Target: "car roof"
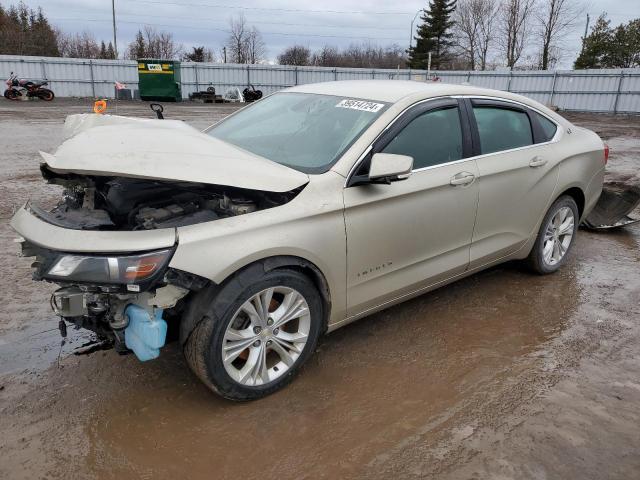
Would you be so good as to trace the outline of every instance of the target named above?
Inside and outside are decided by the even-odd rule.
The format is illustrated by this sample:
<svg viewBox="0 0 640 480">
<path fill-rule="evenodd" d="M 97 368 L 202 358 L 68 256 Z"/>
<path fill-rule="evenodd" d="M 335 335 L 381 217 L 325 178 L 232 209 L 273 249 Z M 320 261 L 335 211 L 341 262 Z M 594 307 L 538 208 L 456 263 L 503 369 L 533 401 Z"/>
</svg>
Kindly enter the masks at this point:
<svg viewBox="0 0 640 480">
<path fill-rule="evenodd" d="M 504 92 L 480 88 L 467 85 L 451 84 L 436 82 L 424 82 L 404 80 L 348 80 L 346 81 L 334 81 L 301 85 L 287 89 L 288 91 L 329 95 L 381 101 L 395 103 L 408 96 L 417 96 L 421 94 L 425 98 L 448 95 L 470 95 L 468 94 L 503 96 Z M 505 98 L 509 98 L 508 94 Z"/>
<path fill-rule="evenodd" d="M 471 85 L 451 84 L 436 82 L 426 82 L 403 80 L 347 80 L 345 81 L 332 81 L 301 85 L 289 88 L 284 91 L 338 96 L 407 105 L 417 101 L 434 97 L 460 95 L 483 96 L 515 101 L 543 112 L 561 125 L 570 126 L 568 121 L 539 102 L 524 96 L 505 91 L 476 87 Z"/>
</svg>

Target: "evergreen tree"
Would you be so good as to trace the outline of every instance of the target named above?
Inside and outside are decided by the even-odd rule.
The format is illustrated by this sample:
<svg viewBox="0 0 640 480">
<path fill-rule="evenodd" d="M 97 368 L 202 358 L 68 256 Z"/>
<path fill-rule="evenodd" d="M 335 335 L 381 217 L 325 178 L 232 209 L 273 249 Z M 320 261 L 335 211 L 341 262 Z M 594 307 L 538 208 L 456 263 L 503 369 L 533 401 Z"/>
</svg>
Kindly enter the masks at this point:
<svg viewBox="0 0 640 480">
<path fill-rule="evenodd" d="M 590 33 L 587 37 L 583 39 L 583 48 L 574 65 L 574 69 L 599 68 L 605 68 L 605 59 L 609 51 L 609 46 L 611 45 L 613 33 L 610 25 L 610 21 L 606 19 L 605 14 L 601 14 L 592 28 Z"/>
<path fill-rule="evenodd" d="M 205 61 L 204 56 L 205 58 L 205 49 L 204 45 L 199 47 L 192 47 L 192 52 L 188 53 L 184 57 L 186 61 L 197 62 L 203 62 Z"/>
<path fill-rule="evenodd" d="M 640 66 L 640 19 L 635 19 L 624 25 L 620 25 L 616 27 L 612 34 L 612 41 L 611 46 L 605 60 L 607 66 L 617 68 L 632 68 Z"/>
<path fill-rule="evenodd" d="M 428 62 L 428 55 L 431 51 L 431 68 L 435 70 L 446 68 L 451 58 L 450 53 L 450 49 L 453 43 L 451 39 L 452 35 L 451 28 L 454 23 L 451 17 L 456 5 L 456 0 L 431 0 L 428 9 L 423 11 L 423 15 L 420 17 L 423 23 L 417 28 L 416 45 L 409 50 L 409 64 L 411 68 L 418 68 L 423 69 L 427 68 Z"/>
<path fill-rule="evenodd" d="M 107 52 L 105 42 L 103 41 L 101 41 L 99 56 L 100 59 L 104 59 L 108 58 L 107 56 Z"/>
<path fill-rule="evenodd" d="M 147 55 L 147 46 L 145 41 L 144 36 L 141 30 L 139 30 L 133 42 L 129 44 L 127 56 L 130 59 L 136 59 L 145 58 Z"/>
<path fill-rule="evenodd" d="M 107 54 L 106 58 L 111 59 L 116 59 L 115 56 L 115 51 L 112 43 L 111 40 L 108 44 L 106 52 Z"/>
<path fill-rule="evenodd" d="M 56 32 L 50 24 L 44 14 L 41 8 L 38 8 L 37 14 L 35 16 L 31 28 L 31 36 L 33 40 L 33 51 L 32 55 L 52 56 L 55 57 L 60 56 L 60 52 L 57 44 L 58 36 Z"/>
<path fill-rule="evenodd" d="M 640 19 L 636 19 L 613 28 L 610 26 L 610 22 L 603 13 L 595 23 L 590 33 L 583 41 L 583 48 L 574 65 L 574 69 L 599 68 L 632 68 L 640 66 Z"/>
<path fill-rule="evenodd" d="M 36 11 L 28 8 L 24 3 L 20 2 L 17 6 L 13 5 L 6 10 L 0 6 L 0 54 L 25 55 L 59 56 L 58 42 L 58 35 L 49 23 L 44 14 L 40 8 Z"/>
</svg>

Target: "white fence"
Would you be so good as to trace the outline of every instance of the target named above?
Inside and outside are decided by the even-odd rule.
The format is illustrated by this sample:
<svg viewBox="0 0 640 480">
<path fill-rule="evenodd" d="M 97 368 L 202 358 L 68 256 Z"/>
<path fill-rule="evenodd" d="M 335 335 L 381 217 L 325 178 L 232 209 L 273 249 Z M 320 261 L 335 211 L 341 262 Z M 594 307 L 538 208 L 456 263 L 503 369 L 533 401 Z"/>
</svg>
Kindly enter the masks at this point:
<svg viewBox="0 0 640 480">
<path fill-rule="evenodd" d="M 615 113 L 640 113 L 640 69 L 594 69 L 574 71 L 518 71 L 508 72 L 486 71 L 451 71 L 433 72 L 441 81 L 451 83 L 464 83 L 518 93 L 564 110 Z M 425 81 L 427 72 L 423 70 L 369 69 L 315 67 L 304 67 L 182 62 L 181 67 L 182 93 L 185 99 L 190 93 L 214 86 L 219 94 L 231 87 L 246 87 L 249 83 L 266 94 L 294 85 L 326 81 L 361 79 L 397 79 Z M 0 77 L 7 78 L 12 70 L 22 78 L 35 79 L 46 79 L 58 97 L 94 97 L 110 98 L 114 96 L 114 82 L 119 81 L 136 90 L 138 81 L 137 62 L 124 60 L 98 60 L 0 55 Z"/>
</svg>

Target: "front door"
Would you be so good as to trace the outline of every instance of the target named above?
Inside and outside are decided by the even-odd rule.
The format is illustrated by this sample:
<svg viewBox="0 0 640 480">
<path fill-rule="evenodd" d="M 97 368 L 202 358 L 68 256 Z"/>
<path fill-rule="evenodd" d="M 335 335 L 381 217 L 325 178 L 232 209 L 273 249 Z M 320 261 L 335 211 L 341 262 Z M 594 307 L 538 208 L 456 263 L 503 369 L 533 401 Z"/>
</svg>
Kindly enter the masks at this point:
<svg viewBox="0 0 640 480">
<path fill-rule="evenodd" d="M 347 242 L 347 280 L 348 316 L 355 315 L 465 271 L 469 263 L 470 247 L 478 199 L 477 168 L 475 160 L 465 158 L 471 155 L 470 144 L 467 140 L 468 122 L 460 113 L 458 101 L 451 99 L 441 99 L 423 103 L 406 112 L 374 145 L 369 157 L 378 152 L 408 155 L 414 157 L 414 170 L 408 179 L 388 184 L 361 184 L 345 188 L 344 195 Z M 355 176 L 366 177 L 368 163 L 366 158 Z"/>
</svg>

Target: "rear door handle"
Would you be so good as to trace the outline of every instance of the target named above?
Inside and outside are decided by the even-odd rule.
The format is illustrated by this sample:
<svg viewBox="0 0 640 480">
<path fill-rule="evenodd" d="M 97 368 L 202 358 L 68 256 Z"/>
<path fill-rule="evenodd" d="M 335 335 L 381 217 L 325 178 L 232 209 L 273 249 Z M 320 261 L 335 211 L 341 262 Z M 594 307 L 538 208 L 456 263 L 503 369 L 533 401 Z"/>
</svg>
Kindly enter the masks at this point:
<svg viewBox="0 0 640 480">
<path fill-rule="evenodd" d="M 544 166 L 547 162 L 547 160 L 542 158 L 543 157 L 536 156 L 534 157 L 533 157 L 529 163 L 529 166 L 533 168 Z"/>
<path fill-rule="evenodd" d="M 476 177 L 472 173 L 468 172 L 460 172 L 452 177 L 449 184 L 456 186 L 466 185 L 470 184 L 474 181 Z"/>
</svg>

